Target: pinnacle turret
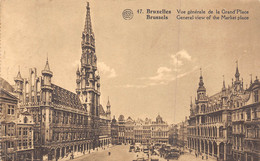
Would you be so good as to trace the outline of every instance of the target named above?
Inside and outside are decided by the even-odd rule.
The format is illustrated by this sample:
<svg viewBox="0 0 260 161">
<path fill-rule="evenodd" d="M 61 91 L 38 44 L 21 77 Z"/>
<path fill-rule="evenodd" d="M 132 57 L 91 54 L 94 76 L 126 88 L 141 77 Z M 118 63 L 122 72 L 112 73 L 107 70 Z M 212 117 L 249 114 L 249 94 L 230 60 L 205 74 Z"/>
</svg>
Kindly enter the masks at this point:
<svg viewBox="0 0 260 161">
<path fill-rule="evenodd" d="M 236 71 L 235 75 L 236 81 L 239 81 L 240 74 L 238 68 L 238 61 L 236 61 Z"/>
<path fill-rule="evenodd" d="M 23 82 L 23 79 L 20 72 L 20 68 L 17 75 L 17 78 L 16 76 L 14 80 L 17 81 Z"/>
<path fill-rule="evenodd" d="M 87 11 L 86 16 L 84 30 L 84 32 L 86 32 L 90 34 L 93 34 L 91 20 L 90 11 L 89 2 L 87 2 L 87 6 L 86 7 Z"/>
<path fill-rule="evenodd" d="M 76 72 L 77 75 L 80 75 L 79 65 Z"/>
<path fill-rule="evenodd" d="M 108 98 L 107 107 L 108 107 L 112 106 L 110 105 L 109 96 Z"/>
<path fill-rule="evenodd" d="M 42 69 L 42 74 L 44 75 L 48 75 L 52 77 L 53 74 L 51 70 L 50 69 L 48 59 L 47 57 L 46 63 L 44 69 L 43 71 Z"/>
<path fill-rule="evenodd" d="M 197 91 L 206 91 L 206 87 L 205 89 L 203 79 L 201 67 L 200 69 L 200 76 L 199 87 Z"/>
</svg>

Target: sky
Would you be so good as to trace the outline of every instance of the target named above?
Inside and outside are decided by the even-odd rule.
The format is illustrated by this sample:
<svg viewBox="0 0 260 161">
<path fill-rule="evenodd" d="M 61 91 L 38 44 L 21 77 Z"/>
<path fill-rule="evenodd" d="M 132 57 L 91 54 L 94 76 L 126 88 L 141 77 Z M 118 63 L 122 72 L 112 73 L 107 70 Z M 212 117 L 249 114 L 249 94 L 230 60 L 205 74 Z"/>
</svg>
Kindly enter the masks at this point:
<svg viewBox="0 0 260 161">
<path fill-rule="evenodd" d="M 98 1 L 90 0 L 92 25 L 96 40 L 96 53 L 101 79 L 101 102 L 104 107 L 109 96 L 112 113 L 117 119 L 121 113 L 126 117 L 130 116 L 135 119 L 148 117 L 154 120 L 159 113 L 168 124 L 182 122 L 189 113 L 189 105 L 192 97 L 193 102 L 196 95 L 201 68 L 206 89 L 209 97 L 222 89 L 223 74 L 227 86 L 231 81 L 234 77 L 237 60 L 240 73 L 245 85 L 250 82 L 250 75 L 260 77 L 260 58 L 259 53 L 260 25 L 259 14 L 260 1 L 256 0 L 242 1 L 232 0 L 224 1 L 214 0 L 210 1 L 188 0 L 124 0 L 119 1 L 113 0 L 102 0 Z M 29 68 L 36 67 L 39 75 L 44 67 L 48 55 L 50 67 L 54 74 L 52 82 L 75 93 L 76 83 L 76 70 L 80 62 L 81 52 L 81 36 L 85 22 L 86 10 L 86 0 L 25 0 L 21 1 L 15 0 L 1 0 L 1 76 L 13 85 L 13 79 L 17 74 L 19 67 L 23 78 L 29 76 Z M 188 10 L 217 10 L 229 10 L 240 9 L 249 11 L 249 21 L 244 21 L 184 20 L 176 20 L 177 9 Z M 137 9 L 142 9 L 145 13 L 146 9 L 160 10 L 162 9 L 171 10 L 167 20 L 146 20 L 145 14 L 137 14 Z M 134 13 L 133 19 L 127 20 L 122 18 L 123 9 L 132 9 Z"/>
</svg>

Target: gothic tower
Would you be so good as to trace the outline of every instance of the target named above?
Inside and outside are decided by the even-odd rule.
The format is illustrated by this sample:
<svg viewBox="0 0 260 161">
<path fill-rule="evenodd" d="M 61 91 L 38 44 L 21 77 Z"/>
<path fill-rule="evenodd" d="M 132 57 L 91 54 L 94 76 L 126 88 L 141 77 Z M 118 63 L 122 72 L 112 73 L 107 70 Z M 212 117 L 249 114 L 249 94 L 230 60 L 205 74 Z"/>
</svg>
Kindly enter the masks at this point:
<svg viewBox="0 0 260 161">
<path fill-rule="evenodd" d="M 107 109 L 106 114 L 110 121 L 111 119 L 111 107 L 110 102 L 108 97 L 108 101 L 106 107 L 107 105 Z"/>
<path fill-rule="evenodd" d="M 82 49 L 82 53 L 80 61 L 81 63 L 80 68 L 77 69 L 76 73 L 77 77 L 76 81 L 77 85 L 76 92 L 80 99 L 82 104 L 83 104 L 84 108 L 88 113 L 88 119 L 90 124 L 89 125 L 91 129 L 91 133 L 92 137 L 98 137 L 98 123 L 99 117 L 100 95 L 100 76 L 98 75 L 97 68 L 97 58 L 95 52 L 95 37 L 92 29 L 89 3 L 87 3 L 86 10 L 87 10 L 86 15 L 86 17 L 84 29 L 82 33 L 82 39 L 81 43 Z M 93 138 L 94 140 L 94 146 L 97 146 L 98 138 Z"/>
<path fill-rule="evenodd" d="M 42 140 L 41 140 L 43 144 L 46 143 L 51 140 L 51 132 L 50 127 L 51 121 L 50 123 L 51 117 L 51 110 L 52 96 L 52 92 L 53 90 L 51 84 L 51 77 L 53 76 L 53 72 L 50 69 L 49 65 L 48 58 L 47 59 L 46 64 L 44 69 L 42 70 L 43 82 L 41 90 L 42 90 L 42 99 L 43 105 L 42 105 L 40 110 L 43 117 L 41 119 L 41 127 Z"/>
<path fill-rule="evenodd" d="M 236 60 L 236 68 L 235 77 L 235 81 L 233 85 L 234 85 L 234 90 L 235 94 L 236 92 L 240 92 L 243 91 L 243 81 L 240 80 L 240 75 L 238 67 L 238 63 Z"/>
<path fill-rule="evenodd" d="M 196 107 L 196 111 L 197 115 L 198 113 L 202 113 L 206 112 L 207 104 L 206 88 L 204 86 L 203 78 L 201 68 L 200 70 L 200 77 L 199 86 L 197 90 L 197 94 Z M 200 117 L 196 119 L 197 123 L 204 123 L 205 121 L 204 117 Z"/>
<path fill-rule="evenodd" d="M 205 111 L 207 98 L 206 97 L 206 87 L 205 89 L 203 79 L 202 72 L 200 69 L 200 77 L 199 86 L 197 90 L 197 98 L 196 105 L 197 103 L 196 112 L 199 113 L 203 112 Z"/>
<path fill-rule="evenodd" d="M 17 93 L 19 100 L 20 101 L 22 101 L 23 97 L 23 85 L 24 81 L 22 77 L 21 78 L 20 68 L 17 75 L 18 76 L 14 78 L 15 84 L 15 93 Z"/>
</svg>

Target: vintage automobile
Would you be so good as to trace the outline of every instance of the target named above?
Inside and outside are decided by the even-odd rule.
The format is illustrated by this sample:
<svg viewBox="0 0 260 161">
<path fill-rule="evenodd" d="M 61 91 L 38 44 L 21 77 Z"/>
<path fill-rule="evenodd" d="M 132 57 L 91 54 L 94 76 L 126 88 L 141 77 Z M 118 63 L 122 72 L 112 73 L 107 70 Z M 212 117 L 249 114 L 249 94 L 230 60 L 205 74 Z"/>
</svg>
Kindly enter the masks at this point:
<svg viewBox="0 0 260 161">
<path fill-rule="evenodd" d="M 166 154 L 164 158 L 168 160 L 171 159 L 178 159 L 180 155 L 178 152 L 173 152 Z"/>
</svg>

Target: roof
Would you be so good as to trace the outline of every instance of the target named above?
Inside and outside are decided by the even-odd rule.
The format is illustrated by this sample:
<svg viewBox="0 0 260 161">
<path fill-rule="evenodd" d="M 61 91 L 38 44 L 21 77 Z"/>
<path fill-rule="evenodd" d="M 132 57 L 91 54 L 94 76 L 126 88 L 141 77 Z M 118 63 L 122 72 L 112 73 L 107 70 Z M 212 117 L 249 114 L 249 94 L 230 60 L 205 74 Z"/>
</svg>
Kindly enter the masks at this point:
<svg viewBox="0 0 260 161">
<path fill-rule="evenodd" d="M 105 115 L 106 113 L 102 105 L 100 105 L 99 108 L 99 114 L 101 115 Z"/>
<path fill-rule="evenodd" d="M 3 89 L 4 89 L 9 92 L 13 92 L 14 90 L 14 89 L 6 80 L 1 77 L 0 78 L 0 88 Z"/>
<path fill-rule="evenodd" d="M 120 115 L 118 119 L 118 121 L 124 121 L 124 116 L 122 115 Z"/>
<path fill-rule="evenodd" d="M 81 107 L 82 109 L 82 105 L 80 100 L 78 96 L 74 93 L 65 89 L 54 84 L 51 85 L 53 89 L 52 100 L 52 102 L 55 104 L 67 106 L 74 108 L 80 109 Z"/>
</svg>

